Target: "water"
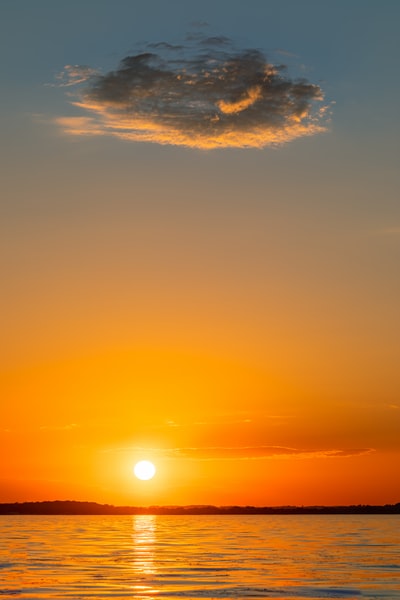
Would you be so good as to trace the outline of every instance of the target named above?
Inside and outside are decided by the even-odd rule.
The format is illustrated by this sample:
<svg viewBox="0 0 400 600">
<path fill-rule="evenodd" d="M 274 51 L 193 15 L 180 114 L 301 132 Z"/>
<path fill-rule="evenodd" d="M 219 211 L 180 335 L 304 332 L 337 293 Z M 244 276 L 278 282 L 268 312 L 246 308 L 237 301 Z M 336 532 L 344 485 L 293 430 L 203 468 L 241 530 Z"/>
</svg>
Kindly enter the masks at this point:
<svg viewBox="0 0 400 600">
<path fill-rule="evenodd" d="M 400 516 L 377 516 L 260 516 L 0 516 L 0 598 L 32 599 L 67 599 L 134 598 L 139 600 L 189 598 L 194 599 L 245 598 L 312 599 L 338 598 L 345 599 L 400 599 Z"/>
</svg>

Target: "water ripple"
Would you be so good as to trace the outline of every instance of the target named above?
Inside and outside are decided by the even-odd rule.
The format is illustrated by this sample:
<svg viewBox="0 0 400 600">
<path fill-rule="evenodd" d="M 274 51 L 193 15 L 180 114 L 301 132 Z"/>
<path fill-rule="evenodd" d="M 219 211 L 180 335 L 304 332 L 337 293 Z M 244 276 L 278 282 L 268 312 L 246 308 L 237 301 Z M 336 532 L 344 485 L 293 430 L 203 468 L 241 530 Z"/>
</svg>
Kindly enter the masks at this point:
<svg viewBox="0 0 400 600">
<path fill-rule="evenodd" d="M 0 596 L 25 600 L 90 600 L 128 598 L 142 600 L 183 598 L 191 600 L 271 598 L 285 600 L 347 599 L 400 600 L 400 517 L 355 515 L 337 516 L 253 516 L 83 516 L 12 516 L 0 517 Z"/>
</svg>

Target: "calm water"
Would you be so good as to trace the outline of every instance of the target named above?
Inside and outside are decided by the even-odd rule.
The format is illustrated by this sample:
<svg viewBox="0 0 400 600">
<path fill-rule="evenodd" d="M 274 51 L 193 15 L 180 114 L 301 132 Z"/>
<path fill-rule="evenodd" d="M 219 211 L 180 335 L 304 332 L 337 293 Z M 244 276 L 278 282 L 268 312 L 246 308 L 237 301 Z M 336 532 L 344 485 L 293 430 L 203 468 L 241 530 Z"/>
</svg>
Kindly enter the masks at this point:
<svg viewBox="0 0 400 600">
<path fill-rule="evenodd" d="M 45 599 L 150 598 L 277 598 L 281 599 L 368 598 L 400 599 L 400 516 L 341 516 L 183 516 L 4 516 L 0 517 L 0 596 L 6 598 Z"/>
</svg>

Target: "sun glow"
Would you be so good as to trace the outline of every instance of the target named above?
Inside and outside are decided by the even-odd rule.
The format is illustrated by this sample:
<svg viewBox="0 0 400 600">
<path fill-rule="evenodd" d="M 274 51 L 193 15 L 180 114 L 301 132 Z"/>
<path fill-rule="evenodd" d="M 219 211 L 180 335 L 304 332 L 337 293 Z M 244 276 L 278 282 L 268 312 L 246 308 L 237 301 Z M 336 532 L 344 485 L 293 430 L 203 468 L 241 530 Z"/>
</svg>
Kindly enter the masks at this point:
<svg viewBox="0 0 400 600">
<path fill-rule="evenodd" d="M 141 480 L 149 480 L 153 478 L 156 472 L 156 468 L 152 462 L 146 460 L 142 460 L 135 464 L 134 469 L 134 473 L 137 478 Z"/>
</svg>

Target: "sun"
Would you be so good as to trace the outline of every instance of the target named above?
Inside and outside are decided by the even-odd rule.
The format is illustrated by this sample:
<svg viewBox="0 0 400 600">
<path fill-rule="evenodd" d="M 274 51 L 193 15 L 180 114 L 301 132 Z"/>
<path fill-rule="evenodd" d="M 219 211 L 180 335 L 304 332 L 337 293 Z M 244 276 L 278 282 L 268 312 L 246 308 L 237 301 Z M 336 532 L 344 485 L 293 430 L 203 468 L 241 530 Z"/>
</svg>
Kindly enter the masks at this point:
<svg viewBox="0 0 400 600">
<path fill-rule="evenodd" d="M 136 477 L 141 480 L 149 480 L 153 478 L 156 472 L 156 468 L 152 462 L 145 460 L 143 460 L 136 463 L 133 470 Z"/>
</svg>

